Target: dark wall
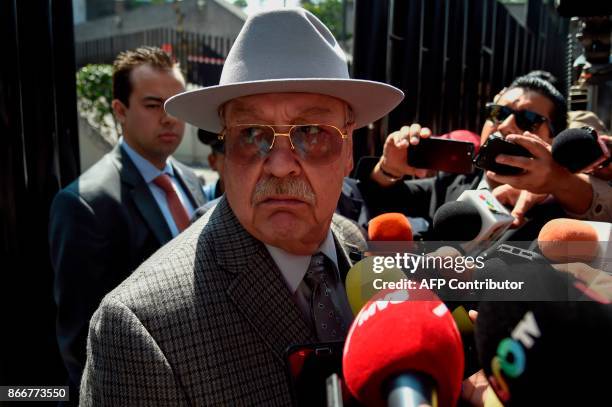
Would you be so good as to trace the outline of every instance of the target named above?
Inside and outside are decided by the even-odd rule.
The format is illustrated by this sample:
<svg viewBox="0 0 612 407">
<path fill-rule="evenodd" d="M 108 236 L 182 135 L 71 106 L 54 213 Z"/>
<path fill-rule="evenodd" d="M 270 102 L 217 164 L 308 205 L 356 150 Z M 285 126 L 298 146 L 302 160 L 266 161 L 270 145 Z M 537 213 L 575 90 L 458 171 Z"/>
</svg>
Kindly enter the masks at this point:
<svg viewBox="0 0 612 407">
<path fill-rule="evenodd" d="M 354 28 L 353 32 L 354 44 L 352 70 L 351 74 L 352 78 L 365 79 L 386 82 L 387 74 L 387 52 L 389 33 L 389 27 L 388 20 L 389 14 L 388 10 L 393 1 L 389 0 L 357 0 L 355 7 Z M 354 134 L 353 140 L 354 162 L 357 163 L 359 158 L 364 155 L 371 155 L 373 151 L 382 151 L 382 142 L 386 129 L 386 122 L 380 121 L 367 128 L 358 129 Z"/>
<path fill-rule="evenodd" d="M 558 16 L 553 7 L 538 0 L 533 0 L 528 3 L 526 27 L 521 26 L 497 0 L 458 1 L 454 0 L 387 0 L 356 0 L 356 11 L 353 76 L 361 79 L 382 80 L 402 89 L 406 95 L 405 99 L 389 116 L 377 133 L 372 134 L 374 141 L 355 143 L 355 156 L 381 153 L 386 132 L 385 124 L 391 131 L 416 121 L 433 129 L 434 134 L 442 134 L 455 129 L 466 129 L 479 133 L 483 122 L 482 111 L 486 103 L 515 77 L 536 69 L 548 70 L 560 79 L 565 76 L 566 42 L 569 21 Z"/>
<path fill-rule="evenodd" d="M 79 171 L 77 131 L 72 9 L 71 0 L 41 1 L 4 0 L 0 2 L 0 28 L 3 40 L 3 61 L 0 65 L 0 135 L 2 142 L 0 157 L 0 224 L 2 229 L 0 247 L 2 255 L 0 294 L 2 299 L 0 363 L 0 385 L 59 385 L 65 382 L 65 373 L 59 357 L 55 336 L 55 311 L 52 286 L 53 276 L 48 253 L 47 233 L 48 215 L 50 203 L 58 188 L 76 177 Z"/>
</svg>

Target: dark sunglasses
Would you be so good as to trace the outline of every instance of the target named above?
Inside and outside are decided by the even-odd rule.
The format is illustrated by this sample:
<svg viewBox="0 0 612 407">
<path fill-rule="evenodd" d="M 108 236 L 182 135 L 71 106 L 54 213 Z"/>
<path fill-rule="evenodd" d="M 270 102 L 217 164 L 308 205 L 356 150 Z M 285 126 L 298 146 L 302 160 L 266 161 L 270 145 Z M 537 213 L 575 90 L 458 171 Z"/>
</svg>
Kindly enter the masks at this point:
<svg viewBox="0 0 612 407">
<path fill-rule="evenodd" d="M 510 115 L 514 115 L 515 121 L 520 130 L 534 132 L 541 123 L 545 122 L 548 126 L 552 137 L 555 134 L 549 120 L 545 117 L 537 113 L 527 110 L 515 110 L 509 107 L 495 104 L 493 103 L 487 103 L 486 107 L 487 119 L 490 120 L 497 125 L 507 119 Z"/>
<path fill-rule="evenodd" d="M 227 159 L 242 164 L 250 164 L 265 158 L 273 148 L 276 137 L 288 137 L 291 147 L 303 161 L 312 164 L 328 164 L 338 158 L 342 150 L 343 140 L 349 136 L 335 126 L 324 124 L 281 125 L 241 124 L 225 128 L 218 138 L 225 140 L 225 151 Z M 289 129 L 285 132 L 276 132 L 277 127 Z"/>
</svg>

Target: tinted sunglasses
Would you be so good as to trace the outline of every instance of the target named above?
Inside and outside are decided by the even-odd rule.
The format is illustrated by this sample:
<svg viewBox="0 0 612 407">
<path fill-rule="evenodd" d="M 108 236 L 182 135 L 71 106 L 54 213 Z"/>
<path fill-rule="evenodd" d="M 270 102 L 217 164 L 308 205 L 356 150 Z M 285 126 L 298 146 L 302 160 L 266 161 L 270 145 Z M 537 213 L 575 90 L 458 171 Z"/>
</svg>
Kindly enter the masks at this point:
<svg viewBox="0 0 612 407">
<path fill-rule="evenodd" d="M 507 106 L 498 105 L 493 103 L 487 103 L 486 107 L 487 119 L 490 120 L 497 125 L 507 119 L 510 115 L 514 115 L 515 121 L 520 130 L 534 132 L 541 123 L 546 122 L 551 132 L 551 137 L 555 134 L 549 120 L 545 117 L 537 113 L 527 110 L 515 110 Z"/>
<path fill-rule="evenodd" d="M 291 149 L 305 162 L 312 164 L 327 164 L 337 159 L 341 152 L 343 141 L 349 136 L 334 125 L 320 124 L 281 125 L 241 124 L 225 128 L 218 138 L 225 140 L 225 151 L 227 159 L 242 164 L 248 164 L 256 162 L 266 157 L 273 148 L 276 137 L 288 137 L 291 145 Z M 277 132 L 275 128 L 287 129 L 287 132 Z"/>
</svg>

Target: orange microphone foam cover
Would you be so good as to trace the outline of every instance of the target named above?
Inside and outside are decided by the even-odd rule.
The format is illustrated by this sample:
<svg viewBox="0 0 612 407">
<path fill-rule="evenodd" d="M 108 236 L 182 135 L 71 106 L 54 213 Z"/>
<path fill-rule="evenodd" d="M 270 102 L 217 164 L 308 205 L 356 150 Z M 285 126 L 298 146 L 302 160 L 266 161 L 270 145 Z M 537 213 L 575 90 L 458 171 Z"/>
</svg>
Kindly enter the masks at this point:
<svg viewBox="0 0 612 407">
<path fill-rule="evenodd" d="M 368 234 L 369 240 L 376 241 L 413 241 L 413 236 L 412 229 L 409 221 L 402 213 L 386 213 L 373 218 L 370 222 L 368 228 Z"/>
<path fill-rule="evenodd" d="M 551 261 L 559 263 L 582 262 L 590 263 L 597 256 L 599 247 L 597 231 L 590 225 L 576 219 L 559 218 L 550 221 L 542 227 L 538 237 L 538 245 L 543 255 Z"/>
</svg>

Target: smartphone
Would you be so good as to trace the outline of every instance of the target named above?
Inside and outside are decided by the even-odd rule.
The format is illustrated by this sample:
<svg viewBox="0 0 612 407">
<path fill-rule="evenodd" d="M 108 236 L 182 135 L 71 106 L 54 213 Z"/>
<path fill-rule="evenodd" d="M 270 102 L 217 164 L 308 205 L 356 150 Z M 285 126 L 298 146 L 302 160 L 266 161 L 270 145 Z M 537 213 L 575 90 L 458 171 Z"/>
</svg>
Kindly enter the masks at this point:
<svg viewBox="0 0 612 407">
<path fill-rule="evenodd" d="M 495 160 L 498 155 L 502 154 L 515 156 L 532 157 L 531 153 L 523 147 L 517 144 L 506 141 L 500 132 L 495 132 L 486 140 L 485 144 L 481 146 L 480 150 L 474 161 L 475 166 L 484 170 L 490 170 L 501 175 L 517 175 L 523 172 L 523 169 L 508 165 L 497 163 Z"/>
<path fill-rule="evenodd" d="M 408 149 L 408 154 L 407 161 L 410 166 L 417 168 L 428 169 L 453 173 L 471 173 L 473 170 L 473 164 L 474 146 L 471 142 L 432 137 L 428 138 L 421 138 L 417 146 L 411 145 Z"/>
<path fill-rule="evenodd" d="M 337 375 L 341 387 L 342 401 L 341 405 L 348 407 L 360 405 L 350 395 L 349 390 L 343 385 L 342 366 L 342 356 L 344 341 L 309 344 L 292 345 L 285 351 L 285 362 L 292 395 L 293 405 L 300 407 L 304 406 L 327 407 L 328 380 L 329 376 Z"/>
</svg>

